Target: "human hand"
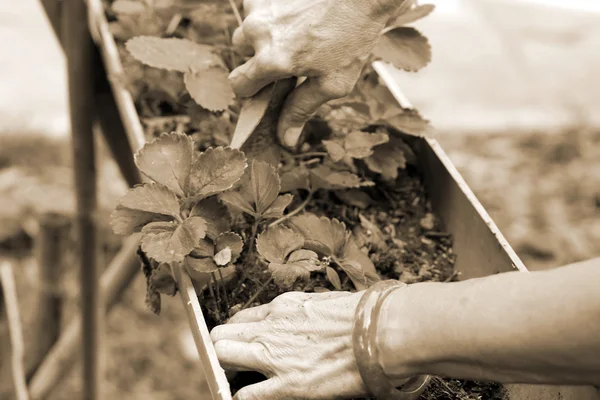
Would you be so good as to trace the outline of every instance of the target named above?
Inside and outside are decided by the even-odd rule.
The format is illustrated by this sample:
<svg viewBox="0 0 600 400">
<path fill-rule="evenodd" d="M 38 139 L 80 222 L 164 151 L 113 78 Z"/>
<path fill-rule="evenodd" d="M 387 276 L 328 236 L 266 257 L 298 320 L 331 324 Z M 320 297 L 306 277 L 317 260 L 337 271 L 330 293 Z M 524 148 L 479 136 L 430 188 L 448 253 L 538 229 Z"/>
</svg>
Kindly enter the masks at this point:
<svg viewBox="0 0 600 400">
<path fill-rule="evenodd" d="M 288 96 L 280 117 L 277 130 L 280 141 L 285 145 L 292 147 L 296 145 L 305 123 L 317 110 L 320 106 L 330 100 L 348 95 L 355 85 L 366 62 L 388 19 L 391 5 L 399 0 L 244 0 L 244 9 L 247 15 L 242 25 L 233 34 L 233 45 L 239 53 L 253 57 L 249 61 L 235 69 L 230 76 L 230 82 L 236 94 L 242 97 L 252 96 L 262 88 L 272 82 L 294 76 L 308 78 Z"/>
<path fill-rule="evenodd" d="M 240 389 L 235 396 L 236 400 L 313 399 L 347 398 L 368 393 L 357 368 L 353 350 L 352 337 L 355 310 L 364 292 L 351 293 L 347 292 L 310 293 L 290 292 L 276 297 L 271 303 L 241 311 L 234 315 L 228 323 L 214 328 L 211 335 L 219 361 L 224 369 L 239 371 L 258 371 L 270 379 Z"/>
</svg>

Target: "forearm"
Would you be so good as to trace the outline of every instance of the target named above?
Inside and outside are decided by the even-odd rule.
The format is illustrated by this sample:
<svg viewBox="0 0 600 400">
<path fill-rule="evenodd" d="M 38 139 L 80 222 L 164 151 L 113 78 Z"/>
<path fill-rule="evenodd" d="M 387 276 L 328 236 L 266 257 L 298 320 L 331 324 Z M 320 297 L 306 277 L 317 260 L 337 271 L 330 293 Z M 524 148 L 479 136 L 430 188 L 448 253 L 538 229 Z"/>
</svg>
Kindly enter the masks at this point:
<svg viewBox="0 0 600 400">
<path fill-rule="evenodd" d="M 387 374 L 392 377 L 419 373 L 475 380 L 492 380 L 507 383 L 600 384 L 600 298 L 598 284 L 600 280 L 600 264 L 565 267 L 549 271 L 528 273 L 514 272 L 455 283 L 420 283 L 397 291 L 386 302 L 380 325 L 380 348 L 385 356 L 381 361 Z"/>
</svg>

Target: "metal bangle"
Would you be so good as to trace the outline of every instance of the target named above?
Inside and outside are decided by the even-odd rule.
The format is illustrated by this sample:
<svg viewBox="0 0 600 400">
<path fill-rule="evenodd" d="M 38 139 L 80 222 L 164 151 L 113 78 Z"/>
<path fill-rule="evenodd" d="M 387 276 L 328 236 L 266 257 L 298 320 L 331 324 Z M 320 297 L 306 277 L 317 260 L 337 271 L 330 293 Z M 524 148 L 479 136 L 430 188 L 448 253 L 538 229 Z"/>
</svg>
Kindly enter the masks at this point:
<svg viewBox="0 0 600 400">
<path fill-rule="evenodd" d="M 426 389 L 431 379 L 430 375 L 420 375 L 412 377 L 400 388 L 396 388 L 390 381 L 379 362 L 378 348 L 376 344 L 378 321 L 382 306 L 386 298 L 394 291 L 408 285 L 395 280 L 387 280 L 376 283 L 367 289 L 360 301 L 355 312 L 355 322 L 353 334 L 353 348 L 359 372 L 367 388 L 373 396 L 380 400 L 416 400 Z"/>
</svg>

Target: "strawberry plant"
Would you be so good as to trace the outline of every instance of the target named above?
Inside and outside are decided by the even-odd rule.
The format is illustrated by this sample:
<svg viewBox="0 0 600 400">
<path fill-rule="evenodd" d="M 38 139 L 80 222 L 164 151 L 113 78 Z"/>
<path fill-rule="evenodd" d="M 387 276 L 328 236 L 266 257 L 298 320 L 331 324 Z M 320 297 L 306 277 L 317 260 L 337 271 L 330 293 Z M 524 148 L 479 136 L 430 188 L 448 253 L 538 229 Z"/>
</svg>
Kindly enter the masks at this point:
<svg viewBox="0 0 600 400">
<path fill-rule="evenodd" d="M 178 289 L 171 272 L 174 265 L 183 266 L 195 283 L 209 328 L 224 323 L 239 310 L 269 302 L 284 291 L 324 292 L 334 290 L 361 290 L 381 279 L 398 279 L 407 283 L 450 280 L 455 278 L 451 236 L 442 230 L 429 204 L 410 137 L 429 133 L 429 123 L 415 110 L 401 107 L 368 63 L 351 95 L 323 106 L 305 127 L 305 139 L 298 152 L 277 147 L 274 140 L 263 142 L 278 151 L 245 148 L 244 152 L 228 147 L 236 124 L 248 132 L 260 130 L 274 136 L 272 124 L 261 124 L 269 112 L 269 99 L 253 99 L 240 114 L 241 102 L 235 98 L 227 81 L 229 72 L 247 60 L 232 50 L 231 35 L 241 19 L 235 1 L 155 0 L 107 0 L 107 10 L 125 67 L 128 83 L 150 140 L 135 156 L 136 165 L 149 181 L 128 191 L 112 214 L 113 231 L 121 236 L 141 232 L 140 256 L 147 281 L 147 305 L 158 315 L 161 307 L 161 295 L 174 296 Z M 427 39 L 410 24 L 432 12 L 434 6 L 408 1 L 383 31 L 369 61 L 382 60 L 410 73 L 428 65 L 432 53 Z M 251 382 L 239 376 L 231 382 L 233 390 Z M 256 156 L 260 153 L 270 153 L 269 161 Z"/>
</svg>

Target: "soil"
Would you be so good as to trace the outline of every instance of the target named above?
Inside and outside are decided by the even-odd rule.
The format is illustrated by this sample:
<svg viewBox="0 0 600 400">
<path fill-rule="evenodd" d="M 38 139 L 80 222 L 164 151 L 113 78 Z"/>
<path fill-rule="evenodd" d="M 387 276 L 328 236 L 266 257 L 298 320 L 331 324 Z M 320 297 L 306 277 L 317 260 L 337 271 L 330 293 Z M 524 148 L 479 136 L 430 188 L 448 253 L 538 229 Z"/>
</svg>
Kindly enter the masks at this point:
<svg viewBox="0 0 600 400">
<path fill-rule="evenodd" d="M 383 279 L 398 279 L 407 283 L 430 281 L 450 281 L 456 278 L 451 235 L 445 232 L 433 214 L 421 176 L 417 168 L 411 164 L 400 170 L 398 178 L 393 182 L 378 181 L 376 176 L 369 176 L 377 185 L 357 191 L 318 191 L 305 210 L 341 220 L 355 235 L 360 244 L 368 249 L 369 255 Z M 124 49 L 124 40 L 128 37 L 115 34 L 124 64 L 129 85 L 149 139 L 163 132 L 182 131 L 194 137 L 199 152 L 211 146 L 227 145 L 233 129 L 238 108 L 234 106 L 222 113 L 210 113 L 195 105 L 184 92 L 179 73 L 161 71 L 143 66 L 131 58 Z M 238 263 L 246 273 L 242 280 L 241 271 L 227 289 L 228 299 L 212 296 L 208 291 L 200 298 L 209 329 L 228 320 L 234 311 L 244 307 L 268 303 L 283 291 L 273 283 L 269 283 L 261 290 L 269 276 L 265 263 L 246 249 L 252 246 L 247 246 Z M 502 386 L 492 383 L 463 381 L 448 379 L 436 379 L 421 399 L 502 399 Z M 221 26 L 217 30 L 215 22 L 185 18 L 172 36 L 185 37 L 208 44 L 227 45 L 228 40 Z M 335 290 L 323 273 L 312 273 L 310 282 L 300 282 L 290 289 L 309 292 Z M 233 392 L 246 385 L 264 379 L 260 374 L 242 373 L 230 381 Z M 242 235 L 248 244 L 252 235 L 250 221 L 241 216 L 234 221 L 234 230 Z M 235 21 L 228 10 L 220 9 L 222 22 L 230 34 Z M 343 290 L 354 290 L 351 281 L 339 270 Z M 213 12 L 224 6 L 208 2 L 199 6 Z M 294 202 L 287 210 L 293 210 L 302 200 L 302 194 L 297 194 Z M 119 28 L 119 21 L 109 13 L 113 28 Z M 222 51 L 225 60 L 235 62 L 226 49 Z M 323 120 L 313 125 L 323 129 Z M 259 291 L 251 303 L 247 302 Z"/>
</svg>

